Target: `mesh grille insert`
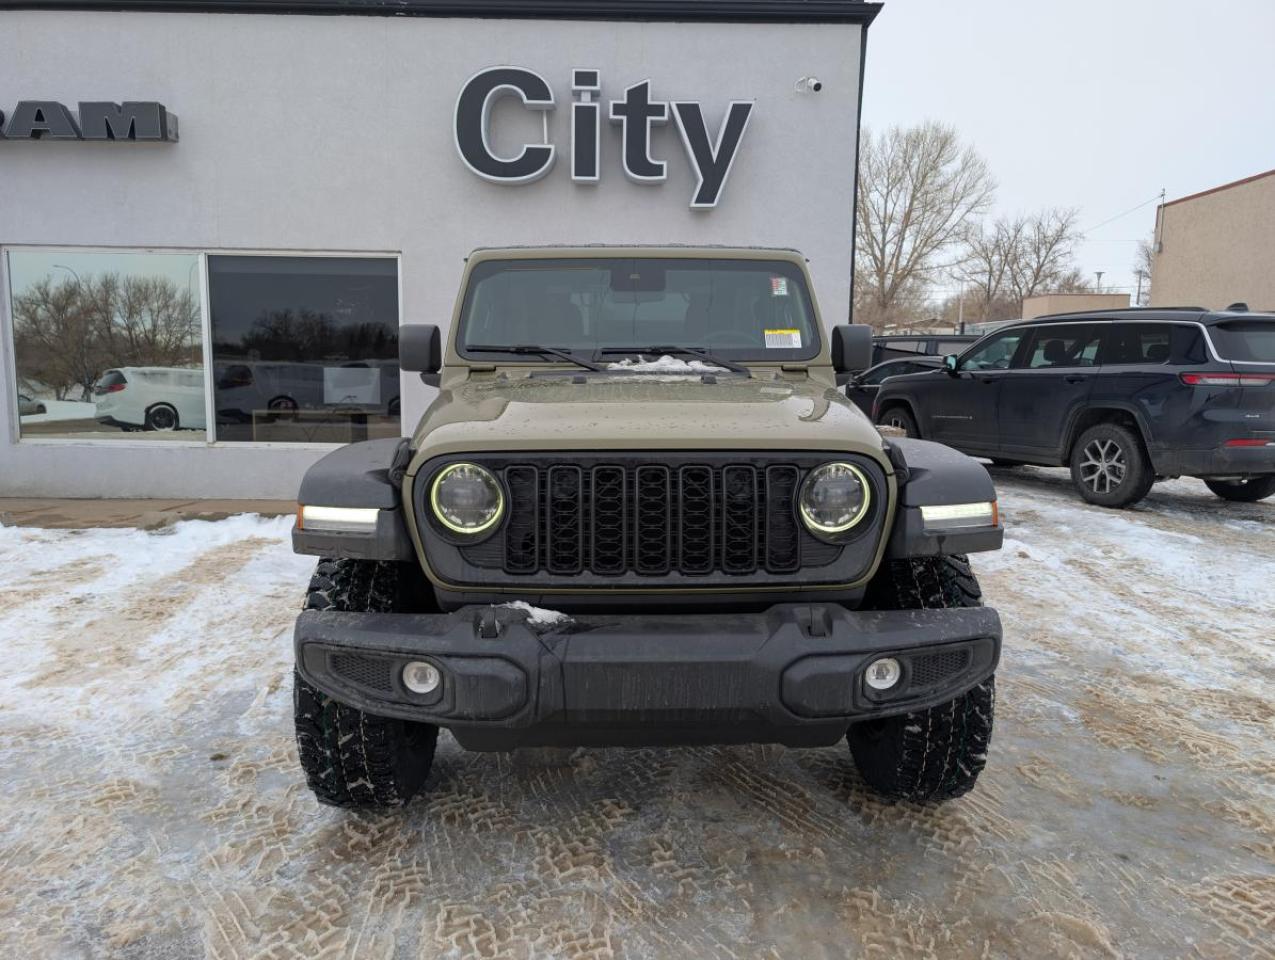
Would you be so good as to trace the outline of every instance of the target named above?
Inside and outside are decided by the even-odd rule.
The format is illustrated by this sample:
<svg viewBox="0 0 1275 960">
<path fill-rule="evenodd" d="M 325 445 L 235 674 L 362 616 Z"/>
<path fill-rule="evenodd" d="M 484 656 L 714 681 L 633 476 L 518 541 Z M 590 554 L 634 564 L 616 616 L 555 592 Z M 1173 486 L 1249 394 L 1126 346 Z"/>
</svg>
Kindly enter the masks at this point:
<svg viewBox="0 0 1275 960">
<path fill-rule="evenodd" d="M 952 676 L 965 670 L 969 663 L 970 657 L 970 649 L 932 653 L 913 658 L 911 665 L 911 687 L 929 687 L 940 683 Z"/>
<path fill-rule="evenodd" d="M 389 692 L 393 689 L 391 677 L 391 660 L 354 654 L 336 654 L 331 657 L 330 666 L 333 672 L 345 680 L 373 690 Z"/>
</svg>

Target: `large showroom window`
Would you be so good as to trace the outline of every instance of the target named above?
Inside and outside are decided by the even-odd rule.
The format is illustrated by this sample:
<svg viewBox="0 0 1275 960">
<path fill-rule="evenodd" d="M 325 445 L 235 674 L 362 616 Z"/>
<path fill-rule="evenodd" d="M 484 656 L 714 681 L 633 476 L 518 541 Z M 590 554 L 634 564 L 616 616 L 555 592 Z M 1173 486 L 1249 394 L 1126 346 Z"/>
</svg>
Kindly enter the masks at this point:
<svg viewBox="0 0 1275 960">
<path fill-rule="evenodd" d="M 397 362 L 398 302 L 396 258 L 359 257 L 208 255 L 208 278 L 216 439 L 220 441 L 293 442 L 346 442 L 399 435 L 399 370 Z"/>
<path fill-rule="evenodd" d="M 24 438 L 203 440 L 207 437 L 199 254 L 54 250 L 8 251 L 9 313 L 13 338 L 19 430 Z"/>
</svg>

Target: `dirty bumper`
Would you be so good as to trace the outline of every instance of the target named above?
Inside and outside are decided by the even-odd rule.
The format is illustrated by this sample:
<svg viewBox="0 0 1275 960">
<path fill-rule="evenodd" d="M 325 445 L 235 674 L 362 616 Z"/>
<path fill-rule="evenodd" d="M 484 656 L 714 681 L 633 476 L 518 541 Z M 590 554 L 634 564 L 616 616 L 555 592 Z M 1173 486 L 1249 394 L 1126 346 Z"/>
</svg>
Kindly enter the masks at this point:
<svg viewBox="0 0 1275 960">
<path fill-rule="evenodd" d="M 499 750 L 536 745 L 630 745 L 682 743 L 778 742 L 796 746 L 834 743 L 853 721 L 909 712 L 949 700 L 990 676 L 998 663 L 1002 633 L 996 611 L 987 608 L 857 612 L 832 604 L 781 604 L 759 613 L 716 615 L 579 616 L 550 627 L 533 624 L 518 610 L 472 605 L 447 614 L 303 612 L 295 630 L 296 663 L 303 678 L 337 700 L 374 714 L 443 725 L 467 748 Z M 413 692 L 404 685 L 403 668 L 412 661 L 427 661 L 437 669 L 441 682 L 427 693 Z M 873 690 L 865 680 L 866 667 L 885 656 L 898 661 L 900 678 L 888 690 Z"/>
</svg>

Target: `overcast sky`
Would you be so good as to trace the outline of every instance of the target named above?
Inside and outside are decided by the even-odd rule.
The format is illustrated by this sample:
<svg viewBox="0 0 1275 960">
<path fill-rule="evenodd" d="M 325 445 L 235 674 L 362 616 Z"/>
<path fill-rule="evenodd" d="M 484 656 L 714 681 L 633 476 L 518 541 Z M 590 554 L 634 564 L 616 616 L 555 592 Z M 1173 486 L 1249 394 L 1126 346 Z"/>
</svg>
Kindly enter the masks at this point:
<svg viewBox="0 0 1275 960">
<path fill-rule="evenodd" d="M 1103 286 L 1132 291 L 1136 243 L 1154 229 L 1156 202 L 1100 228 L 1102 223 L 1166 191 L 1170 200 L 1275 168 L 1275 0 L 1092 0 L 1082 3 L 1043 3 L 1038 0 L 888 0 L 869 33 L 863 120 L 874 129 L 935 119 L 953 125 L 986 158 L 998 182 L 998 211 L 1012 213 L 1054 206 L 1078 208 L 1088 241 L 1078 250 L 1083 270 L 1104 270 Z"/>
</svg>

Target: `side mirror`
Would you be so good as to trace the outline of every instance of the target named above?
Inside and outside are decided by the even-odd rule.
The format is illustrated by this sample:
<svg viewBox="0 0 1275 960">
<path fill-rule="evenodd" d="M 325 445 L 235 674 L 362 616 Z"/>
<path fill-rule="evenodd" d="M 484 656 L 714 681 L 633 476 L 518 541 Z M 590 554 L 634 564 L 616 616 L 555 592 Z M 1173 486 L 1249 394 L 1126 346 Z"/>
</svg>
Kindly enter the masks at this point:
<svg viewBox="0 0 1275 960">
<path fill-rule="evenodd" d="M 838 374 L 848 374 L 866 369 L 871 365 L 872 349 L 872 331 L 870 326 L 859 324 L 835 325 L 831 332 L 831 352 L 834 371 Z"/>
<path fill-rule="evenodd" d="M 956 354 L 948 354 L 943 359 L 943 364 L 944 368 L 948 373 L 953 374 L 957 373 L 958 369 L 958 358 Z"/>
<path fill-rule="evenodd" d="M 399 365 L 402 370 L 422 374 L 422 380 L 428 384 L 436 386 L 439 372 L 442 366 L 441 335 L 438 326 L 431 324 L 405 324 L 399 327 Z"/>
</svg>

